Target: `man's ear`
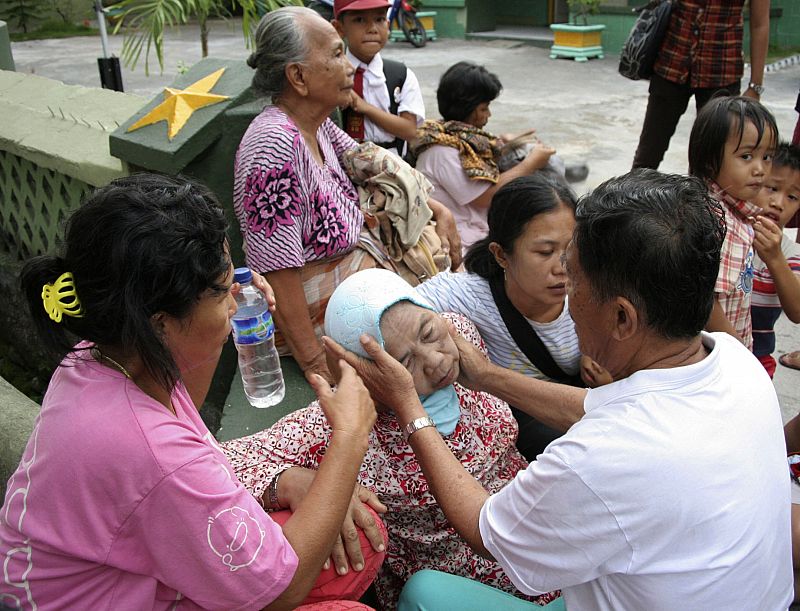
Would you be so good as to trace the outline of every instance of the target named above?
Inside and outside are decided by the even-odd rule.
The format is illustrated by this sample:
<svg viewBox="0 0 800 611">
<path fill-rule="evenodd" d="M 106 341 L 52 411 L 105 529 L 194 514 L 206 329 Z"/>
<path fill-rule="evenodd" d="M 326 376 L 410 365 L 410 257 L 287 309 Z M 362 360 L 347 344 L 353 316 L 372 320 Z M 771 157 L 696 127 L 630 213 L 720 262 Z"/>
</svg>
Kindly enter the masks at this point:
<svg viewBox="0 0 800 611">
<path fill-rule="evenodd" d="M 288 85 L 294 89 L 298 94 L 304 97 L 308 94 L 308 89 L 303 70 L 303 66 L 299 63 L 289 63 L 285 69 L 285 74 Z"/>
<path fill-rule="evenodd" d="M 506 254 L 502 247 L 496 242 L 491 242 L 489 245 L 489 249 L 490 253 L 494 256 L 495 260 L 499 266 L 505 270 L 508 265 Z"/>
<path fill-rule="evenodd" d="M 610 305 L 612 307 L 614 315 L 614 321 L 612 331 L 612 337 L 618 341 L 624 341 L 629 339 L 639 331 L 640 324 L 638 311 L 629 300 L 623 297 L 619 296 L 614 299 Z"/>
</svg>

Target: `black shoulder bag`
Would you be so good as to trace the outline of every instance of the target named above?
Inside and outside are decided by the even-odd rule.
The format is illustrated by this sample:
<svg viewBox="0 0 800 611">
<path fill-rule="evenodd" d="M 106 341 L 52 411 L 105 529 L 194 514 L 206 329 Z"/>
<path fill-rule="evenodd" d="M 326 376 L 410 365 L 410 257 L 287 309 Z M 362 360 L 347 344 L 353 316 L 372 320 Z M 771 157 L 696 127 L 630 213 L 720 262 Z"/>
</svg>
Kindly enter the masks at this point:
<svg viewBox="0 0 800 611">
<path fill-rule="evenodd" d="M 649 79 L 652 75 L 655 62 L 657 58 L 669 23 L 672 6 L 672 0 L 652 0 L 644 6 L 633 10 L 639 14 L 620 53 L 619 72 L 622 76 L 632 80 Z"/>
<path fill-rule="evenodd" d="M 585 386 L 579 375 L 569 375 L 562 370 L 555 361 L 538 335 L 525 318 L 510 301 L 505 290 L 503 276 L 488 280 L 494 301 L 507 328 L 516 344 L 536 368 L 549 378 L 560 383 L 581 387 Z"/>
</svg>

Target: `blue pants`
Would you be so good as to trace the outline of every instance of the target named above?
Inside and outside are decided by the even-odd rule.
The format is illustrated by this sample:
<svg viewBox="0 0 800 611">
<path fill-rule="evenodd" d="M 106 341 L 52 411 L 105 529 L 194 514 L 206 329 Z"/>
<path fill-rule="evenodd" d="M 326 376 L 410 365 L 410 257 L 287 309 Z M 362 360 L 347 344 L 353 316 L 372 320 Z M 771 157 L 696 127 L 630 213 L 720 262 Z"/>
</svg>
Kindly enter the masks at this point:
<svg viewBox="0 0 800 611">
<path fill-rule="evenodd" d="M 507 593 L 473 580 L 432 570 L 422 570 L 413 575 L 406 584 L 401 593 L 398 604 L 398 611 L 449 611 L 455 609 L 462 611 L 485 611 L 490 608 L 505 611 L 531 611 L 543 609 L 550 611 L 566 611 L 563 598 L 559 598 L 544 607 L 517 598 Z"/>
</svg>

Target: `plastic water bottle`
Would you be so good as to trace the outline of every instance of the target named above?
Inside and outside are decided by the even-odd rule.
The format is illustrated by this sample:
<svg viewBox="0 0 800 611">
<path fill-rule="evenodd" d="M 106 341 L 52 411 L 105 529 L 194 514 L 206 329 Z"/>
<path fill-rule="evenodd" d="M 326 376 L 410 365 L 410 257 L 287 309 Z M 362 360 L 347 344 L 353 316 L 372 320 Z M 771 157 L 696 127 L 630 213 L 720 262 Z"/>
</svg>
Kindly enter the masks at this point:
<svg viewBox="0 0 800 611">
<path fill-rule="evenodd" d="M 285 387 L 278 354 L 274 344 L 274 323 L 266 300 L 263 295 L 252 283 L 252 273 L 248 267 L 235 268 L 234 281 L 241 284 L 241 289 L 236 298 L 238 309 L 232 320 L 233 337 L 238 353 L 238 361 L 245 394 L 252 406 L 259 408 L 269 407 L 278 403 L 284 398 Z"/>
</svg>

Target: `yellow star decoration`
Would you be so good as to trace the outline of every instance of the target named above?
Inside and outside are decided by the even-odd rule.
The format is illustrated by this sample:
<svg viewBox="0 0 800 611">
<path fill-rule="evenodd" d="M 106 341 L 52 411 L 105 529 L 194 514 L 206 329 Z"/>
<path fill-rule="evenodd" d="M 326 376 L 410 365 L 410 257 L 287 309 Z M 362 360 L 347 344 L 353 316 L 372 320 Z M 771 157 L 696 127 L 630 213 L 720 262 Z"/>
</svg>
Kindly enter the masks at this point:
<svg viewBox="0 0 800 611">
<path fill-rule="evenodd" d="M 229 98 L 229 96 L 208 93 L 215 85 L 225 70 L 224 67 L 199 80 L 182 90 L 165 87 L 164 94 L 165 100 L 128 128 L 127 133 L 163 120 L 168 122 L 168 137 L 170 142 L 186 123 L 195 110 L 200 108 L 218 103 Z"/>
</svg>

